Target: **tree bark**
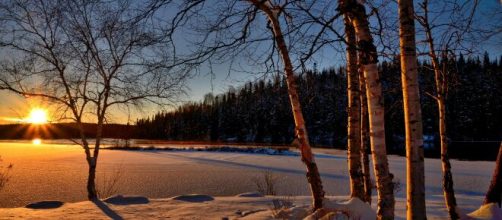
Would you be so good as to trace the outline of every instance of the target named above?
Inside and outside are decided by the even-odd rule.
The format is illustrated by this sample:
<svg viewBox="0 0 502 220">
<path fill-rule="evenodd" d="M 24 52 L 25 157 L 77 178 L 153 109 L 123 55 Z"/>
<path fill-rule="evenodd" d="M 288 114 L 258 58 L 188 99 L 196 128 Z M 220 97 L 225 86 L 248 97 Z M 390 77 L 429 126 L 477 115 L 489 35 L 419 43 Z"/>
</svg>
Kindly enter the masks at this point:
<svg viewBox="0 0 502 220">
<path fill-rule="evenodd" d="M 361 140 L 360 142 L 361 146 L 360 148 L 362 157 L 363 165 L 363 175 L 365 199 L 362 201 L 368 202 L 370 205 L 372 201 L 372 184 L 370 172 L 370 166 L 368 153 L 370 150 L 370 143 L 368 123 L 368 107 L 367 105 L 365 84 L 366 84 L 364 77 L 364 73 L 361 67 L 359 71 L 360 99 L 360 106 L 361 114 L 360 119 Z"/>
<path fill-rule="evenodd" d="M 361 161 L 361 144 L 360 115 L 359 84 L 357 61 L 356 39 L 353 25 L 347 15 L 344 15 L 345 34 L 347 43 L 346 50 L 347 65 L 346 68 L 347 84 L 348 110 L 348 117 L 347 130 L 348 138 L 347 143 L 348 165 L 350 181 L 351 198 L 355 197 L 365 201 L 364 185 Z"/>
<path fill-rule="evenodd" d="M 439 60 L 436 54 L 431 30 L 429 24 L 425 23 L 425 30 L 430 52 L 429 55 L 432 61 L 433 69 L 434 69 L 435 83 L 437 94 L 435 98 L 438 104 L 439 124 L 439 129 L 441 152 L 441 159 L 443 179 L 442 177 L 443 185 L 443 192 L 445 200 L 445 204 L 451 220 L 460 219 L 455 196 L 453 180 L 451 169 L 451 165 L 449 159 L 447 138 L 446 131 L 446 107 L 445 103 L 446 93 L 446 64 L 443 64 L 443 71 L 441 71 Z M 427 10 L 426 12 L 425 21 L 428 22 Z M 444 58 L 447 58 L 445 50 Z M 423 3 L 427 5 L 427 2 Z"/>
<path fill-rule="evenodd" d="M 278 15 L 277 9 L 273 8 L 267 1 L 255 0 L 248 0 L 265 13 L 272 27 L 275 42 L 284 65 L 284 70 L 286 77 L 287 87 L 291 106 L 295 124 L 295 133 L 301 153 L 301 159 L 307 168 L 307 172 L 306 176 L 310 186 L 313 199 L 313 209 L 314 211 L 323 207 L 323 201 L 325 193 L 323 189 L 322 183 L 316 162 L 315 162 L 309 141 L 307 132 L 297 90 L 297 86 L 295 80 L 292 63 L 290 59 L 288 50 L 282 32 L 277 15 Z"/>
<path fill-rule="evenodd" d="M 355 28 L 359 53 L 359 59 L 364 69 L 364 74 L 366 81 L 366 93 L 368 105 L 369 118 L 370 138 L 375 176 L 378 194 L 377 211 L 377 219 L 394 219 L 394 209 L 395 201 L 393 191 L 393 184 L 392 180 L 393 176 L 389 171 L 386 149 L 384 119 L 384 109 L 382 92 L 377 65 L 378 57 L 377 52 L 369 28 L 369 24 L 364 5 L 355 0 L 343 0 L 339 6 L 339 10 L 343 13 L 347 13 Z"/>
<path fill-rule="evenodd" d="M 406 162 L 407 172 L 407 219 L 426 219 L 425 196 L 423 138 L 421 110 L 418 81 L 414 18 L 414 11 L 413 0 L 398 0 L 399 14 L 400 30 L 401 72 L 405 121 L 406 141 L 406 152 L 407 158 Z"/>
<path fill-rule="evenodd" d="M 501 206 L 502 198 L 502 143 L 501 143 L 497 157 L 495 169 L 493 173 L 491 182 L 488 190 L 485 197 L 483 204 L 496 203 L 500 206 Z"/>
<path fill-rule="evenodd" d="M 87 183 L 88 199 L 92 201 L 93 200 L 97 200 L 98 198 L 95 184 L 96 170 L 96 166 L 97 162 L 95 157 L 89 157 L 91 158 L 87 158 L 87 160 L 89 167 L 88 179 Z"/>
<path fill-rule="evenodd" d="M 448 146 L 446 132 L 446 116 L 445 107 L 446 109 L 444 98 L 440 95 L 437 100 L 438 104 L 439 116 L 439 129 L 440 137 L 441 153 L 441 157 L 443 177 L 443 190 L 445 201 L 446 207 L 449 213 L 450 219 L 455 220 L 460 218 L 459 213 L 457 209 L 457 205 L 454 191 L 453 176 L 452 178 L 451 165 L 449 160 L 448 151 Z"/>
</svg>

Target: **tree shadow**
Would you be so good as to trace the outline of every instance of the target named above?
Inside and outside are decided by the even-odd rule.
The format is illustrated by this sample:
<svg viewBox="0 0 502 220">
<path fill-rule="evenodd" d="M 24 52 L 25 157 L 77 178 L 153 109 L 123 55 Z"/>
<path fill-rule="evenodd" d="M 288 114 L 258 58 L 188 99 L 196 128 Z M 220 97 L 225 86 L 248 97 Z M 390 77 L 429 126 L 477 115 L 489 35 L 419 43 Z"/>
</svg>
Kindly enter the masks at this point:
<svg viewBox="0 0 502 220">
<path fill-rule="evenodd" d="M 100 200 L 93 200 L 92 202 L 105 214 L 110 218 L 114 220 L 123 220 L 123 218 L 113 210 L 111 209 L 104 203 Z"/>
</svg>

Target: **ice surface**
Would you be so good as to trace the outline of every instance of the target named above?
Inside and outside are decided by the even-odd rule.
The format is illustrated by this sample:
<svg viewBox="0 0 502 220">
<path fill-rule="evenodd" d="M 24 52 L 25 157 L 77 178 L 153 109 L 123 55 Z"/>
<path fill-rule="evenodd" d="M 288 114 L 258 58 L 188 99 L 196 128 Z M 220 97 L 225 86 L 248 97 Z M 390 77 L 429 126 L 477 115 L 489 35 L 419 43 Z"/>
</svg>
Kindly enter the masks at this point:
<svg viewBox="0 0 502 220">
<path fill-rule="evenodd" d="M 262 172 L 269 171 L 278 176 L 277 189 L 280 196 L 310 195 L 305 175 L 305 168 L 298 156 L 281 156 L 245 153 L 215 152 L 127 151 L 102 150 L 100 154 L 97 177 L 98 189 L 102 175 L 111 176 L 117 168 L 122 170 L 121 180 L 118 184 L 118 193 L 126 195 L 142 195 L 152 199 L 159 198 L 167 198 L 188 193 L 203 194 L 214 196 L 234 196 L 238 194 L 257 190 L 253 179 L 263 176 Z M 20 207 L 37 201 L 56 200 L 67 202 L 63 207 L 72 206 L 68 202 L 86 201 L 85 185 L 87 176 L 87 166 L 82 148 L 77 146 L 59 145 L 37 145 L 0 142 L 0 154 L 5 163 L 14 163 L 11 180 L 0 193 L 0 207 Z M 458 206 L 463 213 L 470 213 L 480 207 L 489 184 L 495 162 L 451 160 Z M 316 158 L 327 195 L 346 196 L 350 192 L 347 168 L 346 151 L 322 149 L 315 149 Z M 443 219 L 447 217 L 441 186 L 441 164 L 439 159 L 425 159 L 427 212 L 429 219 Z M 406 203 L 405 158 L 391 155 L 389 159 L 390 168 L 400 186 L 396 194 L 396 211 L 397 219 L 405 219 Z M 376 194 L 374 190 L 372 208 L 376 208 Z M 269 209 L 272 203 L 268 202 L 262 208 Z M 260 209 L 260 205 L 252 209 L 239 209 L 243 211 Z M 306 205 L 310 204 L 310 200 L 304 199 Z M 237 199 L 260 199 L 235 197 Z M 74 209 L 74 213 L 82 212 Z M 0 210 L 1 216 L 5 210 Z M 264 214 L 258 211 L 256 215 Z"/>
</svg>

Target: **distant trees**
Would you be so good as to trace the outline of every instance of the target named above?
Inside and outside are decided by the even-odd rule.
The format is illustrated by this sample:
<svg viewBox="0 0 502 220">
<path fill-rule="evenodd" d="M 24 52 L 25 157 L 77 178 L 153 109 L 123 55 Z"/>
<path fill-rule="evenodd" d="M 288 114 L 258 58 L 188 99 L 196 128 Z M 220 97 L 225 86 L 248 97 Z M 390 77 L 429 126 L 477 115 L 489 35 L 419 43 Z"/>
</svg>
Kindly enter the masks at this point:
<svg viewBox="0 0 502 220">
<path fill-rule="evenodd" d="M 212 102 L 191 102 L 181 106 L 172 111 L 156 113 L 148 118 L 138 119 L 136 123 L 136 137 L 141 138 L 176 140 L 223 141 L 286 144 L 291 143 L 294 133 L 294 126 L 287 95 L 285 82 L 282 76 L 276 76 L 271 78 L 247 83 L 222 94 L 210 95 Z M 478 91 L 493 96 L 502 95 L 499 89 L 502 83 L 499 78 L 502 65 L 492 59 L 485 68 L 480 58 L 459 56 L 458 60 L 449 60 L 446 67 L 455 69 L 447 83 L 449 87 L 449 98 L 445 102 L 450 117 L 446 118 L 446 124 L 451 130 L 448 141 L 452 145 L 450 156 L 458 158 L 496 159 L 492 153 L 480 153 L 466 145 L 472 141 L 498 141 L 502 134 L 502 117 L 497 113 L 502 107 L 502 100 L 492 98 L 491 101 L 476 102 Z M 315 146 L 332 146 L 341 148 L 346 145 L 347 137 L 347 99 L 345 70 L 340 68 L 332 68 L 316 72 L 308 71 L 297 76 L 299 94 L 310 94 L 300 96 L 310 140 Z M 400 72 L 400 65 L 398 60 L 392 62 L 382 61 L 378 68 L 383 75 L 381 79 L 386 108 L 385 115 L 388 131 L 386 131 L 387 151 L 391 153 L 404 155 L 404 134 L 402 110 L 403 106 L 399 99 L 401 93 Z M 440 157 L 439 129 L 437 119 L 437 103 L 427 95 L 434 85 L 434 75 L 431 63 L 427 61 L 418 63 L 425 135 L 435 137 L 435 141 L 427 141 L 426 156 Z M 482 108 L 492 119 L 488 120 L 477 113 Z M 307 76 L 315 87 L 308 87 Z M 486 82 L 484 78 L 491 82 L 485 88 Z M 498 144 L 496 144 L 494 154 L 498 151 Z M 472 120 L 462 120 L 469 117 Z M 475 106 L 473 110 L 468 107 Z"/>
<path fill-rule="evenodd" d="M 145 103 L 163 104 L 172 101 L 183 92 L 187 71 L 178 71 L 175 67 L 177 63 L 170 52 L 169 44 L 170 22 L 161 22 L 154 18 L 154 12 L 168 2 L 158 1 L 149 1 L 138 4 L 125 1 L 3 1 L 0 5 L 0 44 L 2 53 L 11 55 L 1 57 L 0 89 L 7 90 L 25 97 L 40 99 L 60 108 L 60 120 L 70 120 L 76 122 L 80 131 L 80 144 L 84 150 L 89 168 L 87 187 L 88 198 L 92 200 L 97 199 L 95 177 L 104 124 L 109 122 L 110 112 L 120 107 L 131 106 L 140 106 Z M 97 123 L 96 137 L 85 136 L 83 125 L 85 121 Z M 92 149 L 88 138 L 95 138 Z"/>
</svg>

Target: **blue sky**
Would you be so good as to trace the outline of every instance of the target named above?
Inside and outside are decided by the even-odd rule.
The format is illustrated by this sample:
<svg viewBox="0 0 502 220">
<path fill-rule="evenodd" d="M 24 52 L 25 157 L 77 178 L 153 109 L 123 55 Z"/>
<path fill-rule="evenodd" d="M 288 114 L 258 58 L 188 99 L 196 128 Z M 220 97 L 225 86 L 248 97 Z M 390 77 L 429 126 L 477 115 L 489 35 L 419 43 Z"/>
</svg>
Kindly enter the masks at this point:
<svg viewBox="0 0 502 220">
<path fill-rule="evenodd" d="M 229 70 L 229 61 L 224 63 L 212 65 L 212 75 L 207 63 L 187 82 L 188 87 L 187 96 L 181 99 L 185 101 L 200 101 L 206 93 L 212 92 L 216 94 L 223 93 L 231 86 L 238 87 L 247 81 L 257 79 L 264 76 L 250 73 L 244 73 L 239 71 Z M 5 91 L 0 91 L 0 123 L 10 123 L 8 119 L 24 117 L 29 114 L 30 108 L 41 107 L 47 107 L 47 103 L 42 103 L 36 100 L 23 98 Z M 313 58 L 308 67 L 312 67 L 313 62 L 317 63 L 319 69 L 334 66 L 339 66 L 344 64 L 344 54 L 336 51 L 335 49 L 328 48 L 323 50 Z M 169 110 L 173 106 L 167 106 L 160 108 L 157 106 L 152 106 L 137 110 L 131 110 L 130 117 L 128 117 L 127 111 L 114 111 L 112 115 L 111 122 L 118 123 L 126 123 L 128 118 L 132 122 L 139 118 L 151 115 L 160 110 Z M 477 46 L 477 52 L 488 51 L 493 58 L 502 56 L 502 38 L 500 34 L 489 41 Z M 486 17 L 492 9 L 497 9 L 500 13 L 502 5 L 497 0 L 481 0 L 478 16 L 478 23 L 483 24 L 482 19 L 487 19 L 488 23 L 493 21 L 494 17 Z M 257 66 L 246 66 L 248 62 L 244 61 L 245 57 L 240 57 L 237 62 L 242 64 L 243 68 L 251 72 L 258 72 L 263 67 Z M 391 5 L 387 7 L 382 12 L 390 15 L 397 14 L 397 9 L 394 13 L 395 3 L 389 1 Z M 183 34 L 177 38 L 187 38 L 186 34 Z M 372 20 L 372 25 L 375 25 L 375 20 Z M 6 53 L 0 52 L 4 57 Z"/>
</svg>

